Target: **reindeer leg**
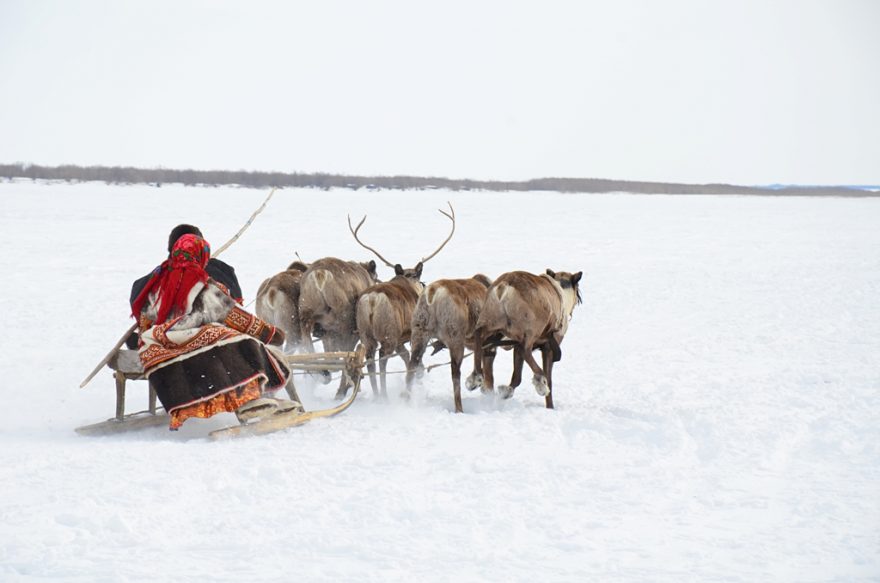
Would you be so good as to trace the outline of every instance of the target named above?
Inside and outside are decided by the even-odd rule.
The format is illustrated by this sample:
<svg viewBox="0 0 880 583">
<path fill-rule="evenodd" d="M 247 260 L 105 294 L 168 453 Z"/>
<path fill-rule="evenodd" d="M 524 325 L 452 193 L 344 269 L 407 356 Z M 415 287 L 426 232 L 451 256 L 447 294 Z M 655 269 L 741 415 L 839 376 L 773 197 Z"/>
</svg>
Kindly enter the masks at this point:
<svg viewBox="0 0 880 583">
<path fill-rule="evenodd" d="M 288 324 L 290 331 L 286 339 L 286 348 L 288 348 L 291 355 L 303 349 L 303 347 L 300 322 L 298 316 L 292 316 L 291 320 Z"/>
<path fill-rule="evenodd" d="M 380 374 L 381 399 L 387 400 L 386 372 L 388 360 L 394 353 L 393 349 L 388 348 L 384 343 L 380 347 L 379 352 L 380 360 L 379 362 Z"/>
<path fill-rule="evenodd" d="M 547 409 L 554 409 L 552 387 L 552 371 L 555 359 L 554 351 L 549 343 L 541 347 L 545 374 L 549 391 L 548 392 L 545 397 L 545 404 Z"/>
<path fill-rule="evenodd" d="M 420 376 L 424 374 L 424 367 L 422 363 L 422 359 L 427 348 L 427 342 L 428 338 L 424 335 L 420 334 L 414 334 L 411 340 L 411 344 L 412 352 L 409 360 L 407 364 L 406 385 L 405 394 L 410 395 L 413 380 L 416 375 Z"/>
<path fill-rule="evenodd" d="M 409 351 L 403 342 L 397 348 L 397 353 L 403 360 L 408 369 L 411 356 Z M 405 389 L 401 394 L 401 399 L 408 400 L 410 395 L 408 389 Z"/>
<path fill-rule="evenodd" d="M 366 364 L 368 371 L 370 383 L 374 396 L 378 396 L 378 389 L 376 377 L 376 366 L 375 359 L 376 345 L 364 343 L 365 349 Z"/>
<path fill-rule="evenodd" d="M 311 335 L 311 325 L 303 324 L 302 341 L 300 348 L 305 354 L 315 354 L 315 349 Z M 330 383 L 332 379 L 330 371 L 326 370 L 321 371 L 313 371 L 308 373 L 310 377 L 325 385 Z M 328 340 L 325 338 L 322 342 L 323 346 L 322 347 L 323 351 L 328 351 L 327 344 Z"/>
<path fill-rule="evenodd" d="M 409 364 L 411 356 L 410 352 L 404 343 L 402 343 L 397 347 L 396 352 L 403 360 L 405 365 Z"/>
<path fill-rule="evenodd" d="M 307 316 L 300 321 L 301 326 L 300 349 L 307 354 L 315 353 L 315 348 L 312 339 L 312 334 L 314 323 L 310 320 L 311 316 Z M 328 384 L 331 379 L 330 371 L 310 372 L 309 376 L 317 379 L 323 384 Z M 324 342 L 324 351 L 327 351 L 326 339 Z"/>
<path fill-rule="evenodd" d="M 545 374 L 541 367 L 536 362 L 532 353 L 534 349 L 533 342 L 523 342 L 523 356 L 534 374 L 533 384 L 537 393 L 541 396 L 547 396 L 550 391 Z"/>
<path fill-rule="evenodd" d="M 311 315 L 303 316 L 300 322 L 301 326 L 300 343 L 302 350 L 307 353 L 314 353 L 315 351 L 312 336 L 313 323 L 311 321 Z"/>
<path fill-rule="evenodd" d="M 494 362 L 497 352 L 497 348 L 494 346 L 484 351 L 481 361 L 483 368 L 483 374 L 481 390 L 482 394 L 492 394 L 494 391 Z"/>
<path fill-rule="evenodd" d="M 471 391 L 483 385 L 483 352 L 484 330 L 481 328 L 477 328 L 474 333 L 474 370 L 466 380 L 466 388 Z"/>
<path fill-rule="evenodd" d="M 352 351 L 355 347 L 359 339 L 357 335 L 342 334 L 331 341 L 332 351 Z M 347 373 L 343 371 L 340 381 L 340 385 L 336 395 L 339 400 L 345 398 L 348 388 L 352 386 L 352 382 Z"/>
<path fill-rule="evenodd" d="M 513 396 L 514 390 L 520 385 L 522 378 L 522 370 L 524 361 L 523 350 L 521 344 L 515 344 L 513 352 L 513 372 L 510 384 L 499 386 L 499 393 L 503 399 L 507 399 Z"/>
<path fill-rule="evenodd" d="M 451 358 L 451 373 L 453 385 L 455 413 L 463 413 L 461 394 L 461 367 L 464 356 L 464 346 L 463 342 L 454 342 L 449 347 Z"/>
<path fill-rule="evenodd" d="M 484 370 L 491 369 L 494 373 L 494 361 L 496 357 L 497 353 L 497 349 L 493 348 L 485 352 L 483 358 L 482 362 Z"/>
</svg>

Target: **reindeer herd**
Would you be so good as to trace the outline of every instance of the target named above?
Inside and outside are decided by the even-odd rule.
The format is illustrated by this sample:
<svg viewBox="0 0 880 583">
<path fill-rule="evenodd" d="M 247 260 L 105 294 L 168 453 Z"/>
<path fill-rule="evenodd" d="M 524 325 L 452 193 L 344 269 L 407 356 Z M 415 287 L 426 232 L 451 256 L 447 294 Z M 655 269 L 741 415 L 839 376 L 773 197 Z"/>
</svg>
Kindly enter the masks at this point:
<svg viewBox="0 0 880 583">
<path fill-rule="evenodd" d="M 438 210 L 451 221 L 451 232 L 440 246 L 410 269 L 387 261 L 379 252 L 364 243 L 358 235 L 366 216 L 353 228 L 349 217 L 348 227 L 356 242 L 394 270 L 394 278 L 380 283 L 374 261 L 358 262 L 326 257 L 308 264 L 296 260 L 284 271 L 265 280 L 259 288 L 256 301 L 256 314 L 286 332 L 285 351 L 314 352 L 313 337 L 321 340 L 325 351 L 351 351 L 360 342 L 366 350 L 369 378 L 374 395 L 387 398 L 386 369 L 388 360 L 398 354 L 406 364 L 405 398 L 410 395 L 414 379 L 424 371 L 422 360 L 429 345 L 435 353 L 445 348 L 450 352 L 455 412 L 462 412 L 461 389 L 461 368 L 466 349 L 474 352 L 474 371 L 466 380 L 467 389 L 494 393 L 493 365 L 498 347 L 513 350 L 513 374 L 509 384 L 497 387 L 502 398 L 510 398 L 521 382 L 523 363 L 528 364 L 534 375 L 533 384 L 538 394 L 545 397 L 546 408 L 553 408 L 552 369 L 562 356 L 560 347 L 575 306 L 582 302 L 578 286 L 583 273 L 555 272 L 549 269 L 540 276 L 522 271 L 506 272 L 493 281 L 481 273 L 467 279 L 440 279 L 426 286 L 421 280 L 424 264 L 438 254 L 454 235 L 456 222 L 451 203 L 448 211 Z M 352 383 L 344 374 L 335 397 L 344 398 Z M 533 351 L 540 350 L 542 357 L 540 365 L 534 358 Z M 378 384 L 375 364 L 379 365 Z"/>
</svg>

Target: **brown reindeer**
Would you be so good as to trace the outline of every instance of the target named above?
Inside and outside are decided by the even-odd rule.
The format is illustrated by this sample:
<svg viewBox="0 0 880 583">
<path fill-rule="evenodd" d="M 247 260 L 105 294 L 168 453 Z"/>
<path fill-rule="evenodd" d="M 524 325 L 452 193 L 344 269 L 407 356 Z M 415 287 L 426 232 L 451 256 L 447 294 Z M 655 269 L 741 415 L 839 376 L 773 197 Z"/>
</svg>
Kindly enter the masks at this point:
<svg viewBox="0 0 880 583">
<path fill-rule="evenodd" d="M 528 363 L 534 374 L 533 383 L 538 394 L 545 397 L 546 408 L 553 408 L 552 383 L 552 365 L 561 358 L 560 346 L 567 329 L 569 320 L 576 304 L 581 303 L 579 283 L 583 273 L 554 272 L 548 268 L 545 274 L 539 275 L 518 271 L 502 274 L 489 289 L 474 333 L 475 351 L 475 370 L 467 381 L 467 387 L 472 390 L 478 386 L 485 392 L 492 392 L 494 379 L 491 364 L 483 370 L 482 355 L 484 342 L 497 342 L 504 337 L 514 342 L 514 359 L 513 374 L 510 385 L 498 387 L 502 398 L 509 398 L 521 381 L 523 361 Z M 537 347 L 542 351 L 543 368 L 537 364 L 532 353 Z"/>
<path fill-rule="evenodd" d="M 255 306 L 256 315 L 266 321 L 282 330 L 285 335 L 285 351 L 293 352 L 299 348 L 301 343 L 301 327 L 299 315 L 300 281 L 304 273 L 309 266 L 301 261 L 293 261 L 287 269 L 263 281 L 258 289 Z"/>
<path fill-rule="evenodd" d="M 355 313 L 355 304 L 360 293 L 378 281 L 375 261 L 361 263 L 329 257 L 314 261 L 302 276 L 300 284 L 299 313 L 301 328 L 301 343 L 306 352 L 314 352 L 312 337 L 313 332 L 320 330 L 325 351 L 348 351 L 353 350 L 358 340 Z M 343 398 L 350 383 L 344 374 L 336 397 Z"/>
<path fill-rule="evenodd" d="M 463 411 L 461 399 L 461 368 L 465 349 L 474 350 L 474 333 L 481 309 L 491 282 L 485 275 L 479 274 L 467 279 L 444 279 L 436 281 L 427 286 L 418 301 L 412 318 L 411 357 L 406 377 L 407 393 L 411 389 L 413 378 L 422 368 L 422 358 L 430 340 L 436 339 L 434 353 L 446 346 L 450 352 L 455 411 L 459 413 Z M 494 358 L 494 351 L 484 351 L 484 358 Z"/>
<path fill-rule="evenodd" d="M 381 260 L 395 271 L 395 276 L 388 282 L 376 284 L 362 292 L 357 302 L 356 313 L 357 328 L 360 339 L 366 350 L 367 366 L 374 395 L 380 395 L 376 382 L 376 369 L 374 357 L 377 347 L 379 351 L 379 360 L 381 397 L 387 398 L 386 371 L 388 359 L 397 352 L 408 366 L 410 357 L 404 343 L 410 340 L 412 318 L 415 307 L 424 286 L 420 280 L 424 263 L 434 257 L 451 239 L 455 230 L 455 216 L 451 204 L 449 213 L 438 211 L 452 221 L 452 228 L 450 234 L 432 254 L 424 258 L 413 268 L 405 269 L 399 264 L 393 265 L 374 249 L 364 244 L 357 235 L 366 218 L 362 219 L 356 228 L 352 228 L 349 218 L 349 227 L 356 241 L 361 245 L 374 253 Z"/>
</svg>

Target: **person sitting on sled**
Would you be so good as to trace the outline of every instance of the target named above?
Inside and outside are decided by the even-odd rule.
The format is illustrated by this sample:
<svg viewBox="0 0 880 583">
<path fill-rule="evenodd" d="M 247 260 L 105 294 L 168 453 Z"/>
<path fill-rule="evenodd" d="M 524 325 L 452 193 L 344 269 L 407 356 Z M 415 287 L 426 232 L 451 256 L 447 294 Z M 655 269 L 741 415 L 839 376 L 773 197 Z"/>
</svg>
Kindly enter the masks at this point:
<svg viewBox="0 0 880 583">
<path fill-rule="evenodd" d="M 195 234 L 186 234 L 176 240 L 169 256 L 155 272 L 132 303 L 132 315 L 137 319 L 140 332 L 139 357 L 150 385 L 171 417 L 170 429 L 175 430 L 187 419 L 193 417 L 207 418 L 221 412 L 235 412 L 241 422 L 278 412 L 302 408 L 291 379 L 291 372 L 278 347 L 284 342 L 283 332 L 242 309 L 221 285 L 209 277 L 205 268 L 210 257 L 210 245 Z M 281 387 L 286 387 L 291 401 L 267 398 Z"/>
<path fill-rule="evenodd" d="M 218 259 L 211 257 L 208 262 L 205 269 L 209 276 L 217 283 L 222 284 L 230 294 L 239 304 L 243 304 L 243 296 L 239 282 L 232 266 Z M 204 239 L 204 236 L 199 228 L 193 225 L 181 224 L 174 227 L 169 234 L 167 248 L 169 255 L 175 243 L 182 235 L 193 234 Z M 130 304 L 133 304 L 135 300 L 159 267 L 133 282 L 130 295 Z M 138 347 L 138 332 L 133 332 L 126 341 L 126 347 L 135 351 Z"/>
<path fill-rule="evenodd" d="M 242 304 L 242 291 L 233 267 L 225 262 L 212 257 L 208 262 L 205 268 L 209 276 L 217 282 L 223 284 L 227 289 L 229 293 L 238 303 Z M 181 236 L 188 234 L 193 234 L 199 237 L 205 238 L 198 226 L 186 224 L 181 224 L 174 227 L 169 234 L 167 250 L 170 255 L 174 245 Z M 132 285 L 130 303 L 133 303 L 153 274 L 152 272 L 135 281 Z"/>
</svg>

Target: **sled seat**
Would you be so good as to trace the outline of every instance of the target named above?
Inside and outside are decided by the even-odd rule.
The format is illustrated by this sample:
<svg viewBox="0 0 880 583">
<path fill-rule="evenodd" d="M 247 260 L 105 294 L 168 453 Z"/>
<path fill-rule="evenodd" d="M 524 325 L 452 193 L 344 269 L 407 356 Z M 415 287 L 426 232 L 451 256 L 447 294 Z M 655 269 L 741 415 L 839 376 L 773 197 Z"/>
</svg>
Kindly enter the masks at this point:
<svg viewBox="0 0 880 583">
<path fill-rule="evenodd" d="M 116 383 L 116 411 L 115 418 L 121 421 L 125 416 L 126 382 L 130 380 L 146 380 L 142 366 L 136 350 L 120 349 L 110 360 L 107 366 L 112 370 Z M 157 396 L 153 389 L 149 387 L 148 407 L 147 412 L 156 416 Z"/>
</svg>

